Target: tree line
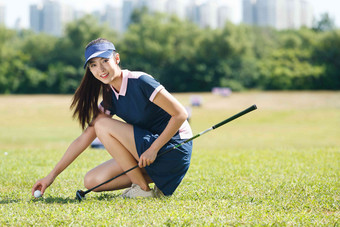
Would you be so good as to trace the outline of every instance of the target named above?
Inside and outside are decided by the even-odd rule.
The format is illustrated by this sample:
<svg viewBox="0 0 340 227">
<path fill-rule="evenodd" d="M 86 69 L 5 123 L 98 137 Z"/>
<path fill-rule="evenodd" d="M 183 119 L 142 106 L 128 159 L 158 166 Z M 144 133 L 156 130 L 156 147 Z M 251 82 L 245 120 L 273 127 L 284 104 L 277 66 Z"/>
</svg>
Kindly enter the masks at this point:
<svg viewBox="0 0 340 227">
<path fill-rule="evenodd" d="M 272 90 L 314 90 L 319 89 L 340 90 L 340 30 L 328 26 L 323 19 L 312 29 L 304 28 L 297 30 L 277 30 L 267 27 L 258 27 L 228 23 L 221 29 L 200 28 L 191 22 L 181 20 L 174 16 L 161 14 L 148 14 L 137 10 L 132 17 L 132 22 L 125 34 L 119 34 L 104 24 L 99 24 L 95 18 L 88 16 L 68 24 L 62 37 L 56 37 L 44 34 L 36 34 L 29 30 L 16 31 L 0 26 L 0 93 L 4 94 L 61 93 L 73 93 L 77 87 L 83 76 L 84 48 L 88 42 L 99 37 L 107 38 L 114 43 L 121 57 L 121 67 L 137 71 L 143 71 L 152 75 L 172 92 L 209 91 L 214 87 L 228 87 L 236 91 L 249 89 Z"/>
</svg>

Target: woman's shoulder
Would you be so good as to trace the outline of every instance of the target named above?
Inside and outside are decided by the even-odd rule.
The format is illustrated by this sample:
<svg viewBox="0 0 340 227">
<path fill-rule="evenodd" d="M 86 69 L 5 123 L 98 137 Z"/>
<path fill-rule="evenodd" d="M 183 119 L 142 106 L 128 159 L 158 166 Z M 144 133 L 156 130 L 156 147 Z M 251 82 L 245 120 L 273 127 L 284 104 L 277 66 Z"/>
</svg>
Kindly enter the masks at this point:
<svg viewBox="0 0 340 227">
<path fill-rule="evenodd" d="M 145 78 L 149 79 L 152 78 L 153 80 L 153 77 L 149 74 L 146 73 L 142 71 L 135 71 L 123 70 L 123 74 L 127 76 L 130 79 L 140 79 L 144 80 Z"/>
<path fill-rule="evenodd" d="M 135 85 L 136 84 L 138 84 L 138 86 L 148 86 L 157 87 L 160 85 L 159 81 L 158 81 L 152 76 L 151 75 L 141 71 L 128 71 L 124 72 L 130 80 L 136 81 Z"/>
</svg>

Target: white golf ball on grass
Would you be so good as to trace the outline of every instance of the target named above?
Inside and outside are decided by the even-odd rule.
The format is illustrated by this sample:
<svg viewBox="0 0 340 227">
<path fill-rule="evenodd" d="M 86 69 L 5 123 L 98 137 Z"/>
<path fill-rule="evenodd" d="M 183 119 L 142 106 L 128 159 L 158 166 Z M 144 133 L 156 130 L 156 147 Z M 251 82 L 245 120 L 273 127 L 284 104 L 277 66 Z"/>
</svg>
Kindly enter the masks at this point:
<svg viewBox="0 0 340 227">
<path fill-rule="evenodd" d="M 34 197 L 37 198 L 41 197 L 41 191 L 40 190 L 36 190 L 34 193 Z"/>
</svg>

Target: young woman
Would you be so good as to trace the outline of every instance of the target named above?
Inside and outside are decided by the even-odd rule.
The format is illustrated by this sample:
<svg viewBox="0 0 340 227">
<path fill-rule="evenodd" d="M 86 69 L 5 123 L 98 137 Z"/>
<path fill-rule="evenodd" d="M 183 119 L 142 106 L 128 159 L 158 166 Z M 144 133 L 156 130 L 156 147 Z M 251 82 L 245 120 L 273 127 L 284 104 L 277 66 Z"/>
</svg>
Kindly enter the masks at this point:
<svg viewBox="0 0 340 227">
<path fill-rule="evenodd" d="M 192 149 L 192 142 L 187 143 L 176 149 L 156 159 L 158 154 L 191 137 L 192 133 L 187 120 L 188 115 L 184 107 L 161 85 L 151 76 L 145 73 L 123 70 L 119 67 L 120 57 L 112 43 L 105 39 L 100 38 L 90 42 L 87 46 L 85 52 L 85 64 L 86 72 L 79 87 L 75 93 L 71 106 L 74 110 L 74 115 L 79 121 L 84 131 L 69 147 L 61 159 L 49 174 L 35 183 L 32 189 L 32 196 L 35 190 L 40 190 L 43 194 L 61 172 L 66 168 L 89 146 L 97 136 L 113 158 L 90 170 L 84 177 L 84 186 L 89 189 L 129 169 L 138 163 L 139 167 L 116 179 L 96 189 L 95 191 L 109 191 L 127 188 L 121 196 L 128 198 L 143 197 L 157 197 L 161 195 L 172 195 L 182 180 L 189 167 Z M 103 100 L 98 107 L 98 100 L 101 93 Z M 113 119 L 113 114 L 119 117 L 125 121 Z M 155 183 L 155 188 L 151 189 L 148 184 Z"/>
</svg>

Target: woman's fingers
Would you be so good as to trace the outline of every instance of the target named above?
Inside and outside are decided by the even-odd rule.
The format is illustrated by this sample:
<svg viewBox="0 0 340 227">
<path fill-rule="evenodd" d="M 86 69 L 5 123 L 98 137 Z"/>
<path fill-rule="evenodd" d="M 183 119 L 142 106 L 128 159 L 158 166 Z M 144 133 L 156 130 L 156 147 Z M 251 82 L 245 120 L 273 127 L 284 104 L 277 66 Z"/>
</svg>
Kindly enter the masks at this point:
<svg viewBox="0 0 340 227">
<path fill-rule="evenodd" d="M 143 168 L 152 164 L 153 162 L 152 160 L 142 155 L 140 158 L 139 165 L 140 168 Z"/>
<path fill-rule="evenodd" d="M 32 190 L 32 194 L 34 197 L 34 192 L 37 190 L 41 191 L 42 196 L 43 195 L 47 187 L 54 181 L 47 177 L 44 178 L 39 180 L 33 185 Z"/>
<path fill-rule="evenodd" d="M 140 168 L 144 168 L 145 167 L 147 162 L 146 161 L 144 157 L 142 156 L 140 157 L 139 166 Z"/>
<path fill-rule="evenodd" d="M 37 182 L 36 182 L 32 188 L 32 196 L 34 196 L 34 192 L 37 190 L 41 190 L 42 189 L 42 185 L 39 181 Z"/>
<path fill-rule="evenodd" d="M 42 185 L 42 187 L 40 191 L 41 191 L 41 195 L 43 195 L 47 187 L 47 185 Z"/>
</svg>

